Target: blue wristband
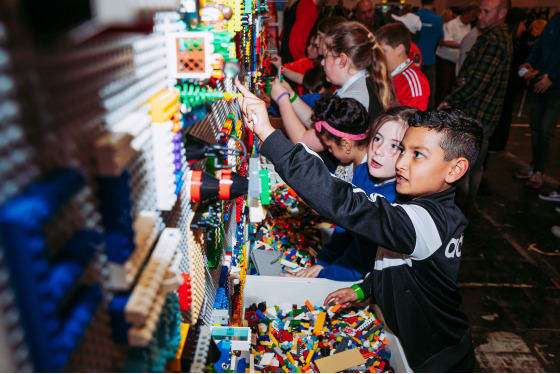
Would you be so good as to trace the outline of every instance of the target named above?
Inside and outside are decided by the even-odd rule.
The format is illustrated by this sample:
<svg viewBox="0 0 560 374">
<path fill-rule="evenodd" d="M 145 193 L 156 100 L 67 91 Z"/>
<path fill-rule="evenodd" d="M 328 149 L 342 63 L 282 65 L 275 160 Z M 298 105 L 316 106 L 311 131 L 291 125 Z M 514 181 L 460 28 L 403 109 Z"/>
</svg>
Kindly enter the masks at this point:
<svg viewBox="0 0 560 374">
<path fill-rule="evenodd" d="M 286 95 L 290 95 L 289 94 L 286 90 L 286 92 L 284 92 L 278 96 L 277 100 L 276 98 L 276 102 L 279 106 L 279 102 L 282 97 Z"/>
</svg>

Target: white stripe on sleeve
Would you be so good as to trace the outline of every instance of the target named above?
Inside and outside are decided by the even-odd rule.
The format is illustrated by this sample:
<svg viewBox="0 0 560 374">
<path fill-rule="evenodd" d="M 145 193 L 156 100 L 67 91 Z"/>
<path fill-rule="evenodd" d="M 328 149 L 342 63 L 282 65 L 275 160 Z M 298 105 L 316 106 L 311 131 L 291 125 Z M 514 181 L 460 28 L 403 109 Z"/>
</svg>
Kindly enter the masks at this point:
<svg viewBox="0 0 560 374">
<path fill-rule="evenodd" d="M 424 260 L 433 254 L 442 244 L 441 238 L 438 231 L 435 223 L 433 219 L 426 209 L 420 206 L 411 204 L 399 205 L 407 214 L 411 220 L 415 229 L 416 239 L 415 247 L 410 257 L 415 260 Z"/>
</svg>

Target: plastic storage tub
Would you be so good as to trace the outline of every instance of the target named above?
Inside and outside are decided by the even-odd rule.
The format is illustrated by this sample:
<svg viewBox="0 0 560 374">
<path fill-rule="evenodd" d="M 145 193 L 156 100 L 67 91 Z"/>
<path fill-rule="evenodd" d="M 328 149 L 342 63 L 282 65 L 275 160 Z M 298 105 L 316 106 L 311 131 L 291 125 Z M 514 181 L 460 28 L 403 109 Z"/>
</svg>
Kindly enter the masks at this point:
<svg viewBox="0 0 560 374">
<path fill-rule="evenodd" d="M 355 282 L 338 282 L 320 278 L 294 278 L 274 276 L 248 276 L 246 278 L 244 291 L 243 295 L 244 299 L 243 312 L 247 306 L 254 303 L 267 302 L 267 304 L 278 305 L 282 303 L 289 303 L 303 305 L 307 299 L 314 305 L 322 305 L 327 295 L 331 292 L 341 288 L 351 286 Z M 401 345 L 397 338 L 391 333 L 385 330 L 388 346 L 391 352 L 391 357 L 390 361 L 391 365 L 396 372 L 412 372 L 407 362 Z"/>
</svg>

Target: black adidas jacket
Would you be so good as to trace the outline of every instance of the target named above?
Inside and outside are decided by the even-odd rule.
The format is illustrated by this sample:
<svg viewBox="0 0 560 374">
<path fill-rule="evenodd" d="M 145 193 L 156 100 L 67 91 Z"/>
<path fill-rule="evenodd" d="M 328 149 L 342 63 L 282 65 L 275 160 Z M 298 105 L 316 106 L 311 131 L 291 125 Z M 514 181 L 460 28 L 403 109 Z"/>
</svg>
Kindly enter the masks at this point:
<svg viewBox="0 0 560 374">
<path fill-rule="evenodd" d="M 303 144 L 294 145 L 282 135 L 279 130 L 268 137 L 261 147 L 261 153 L 271 160 L 282 179 L 296 191 L 302 199 L 320 214 L 345 229 L 365 237 L 380 245 L 372 271 L 360 285 L 367 298 L 373 293 L 388 325 L 401 341 L 410 367 L 415 371 L 443 372 L 451 369 L 471 351 L 472 345 L 469 323 L 466 317 L 459 309 L 461 300 L 457 278 L 460 263 L 463 232 L 467 226 L 467 221 L 454 203 L 454 188 L 446 191 L 401 204 L 397 202 L 390 204 L 380 195 L 367 196 L 363 191 L 346 182 L 332 176 L 317 155 Z"/>
</svg>

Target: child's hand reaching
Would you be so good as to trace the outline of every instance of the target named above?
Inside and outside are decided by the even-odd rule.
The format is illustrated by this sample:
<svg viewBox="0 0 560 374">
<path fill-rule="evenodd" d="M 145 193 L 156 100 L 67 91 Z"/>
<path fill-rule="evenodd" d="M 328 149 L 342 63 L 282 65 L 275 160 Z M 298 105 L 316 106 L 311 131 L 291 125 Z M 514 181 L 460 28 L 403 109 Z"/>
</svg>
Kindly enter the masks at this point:
<svg viewBox="0 0 560 374">
<path fill-rule="evenodd" d="M 316 278 L 324 267 L 316 264 L 306 269 L 297 272 L 292 275 L 295 277 L 312 278 Z"/>
<path fill-rule="evenodd" d="M 329 294 L 324 301 L 324 305 L 328 304 L 330 300 L 334 300 L 334 304 L 339 304 L 343 305 L 342 308 L 347 308 L 351 306 L 354 302 L 358 301 L 358 296 L 355 290 L 351 288 L 343 288 Z"/>
<path fill-rule="evenodd" d="M 270 59 L 272 64 L 277 68 L 281 65 L 282 65 L 282 61 L 281 57 L 277 54 L 273 54 Z"/>
<path fill-rule="evenodd" d="M 271 98 L 276 101 L 277 101 L 279 96 L 284 92 L 288 92 L 290 98 L 291 97 L 292 97 L 294 92 L 292 88 L 289 83 L 285 82 L 285 81 L 281 83 L 280 82 L 277 76 L 272 83 L 271 88 Z"/>
<path fill-rule="evenodd" d="M 271 125 L 268 116 L 266 105 L 263 101 L 259 99 L 242 85 L 236 77 L 235 84 L 240 92 L 244 96 L 238 98 L 238 102 L 244 117 L 247 127 L 257 135 L 262 142 L 271 134 L 276 130 Z"/>
</svg>

